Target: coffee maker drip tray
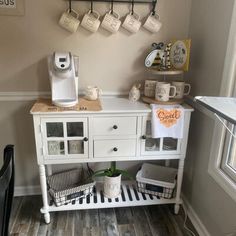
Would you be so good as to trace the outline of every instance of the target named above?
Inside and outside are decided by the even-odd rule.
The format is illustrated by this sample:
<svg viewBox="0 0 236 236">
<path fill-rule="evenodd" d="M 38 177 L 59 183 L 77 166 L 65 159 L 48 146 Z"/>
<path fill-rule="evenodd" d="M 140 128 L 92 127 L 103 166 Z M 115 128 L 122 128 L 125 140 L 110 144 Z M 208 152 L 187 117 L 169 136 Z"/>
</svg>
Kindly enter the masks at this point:
<svg viewBox="0 0 236 236">
<path fill-rule="evenodd" d="M 68 107 L 75 106 L 78 102 L 77 98 L 76 100 L 72 99 L 57 99 L 59 100 L 55 100 L 54 99 L 53 104 L 60 107 Z"/>
</svg>

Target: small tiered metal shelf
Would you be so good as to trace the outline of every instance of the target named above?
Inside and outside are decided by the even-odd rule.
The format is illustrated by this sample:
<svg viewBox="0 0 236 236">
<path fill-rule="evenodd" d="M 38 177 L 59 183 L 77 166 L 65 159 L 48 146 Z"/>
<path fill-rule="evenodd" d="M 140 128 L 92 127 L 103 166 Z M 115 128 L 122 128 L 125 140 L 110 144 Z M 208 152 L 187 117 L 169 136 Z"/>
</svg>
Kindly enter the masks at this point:
<svg viewBox="0 0 236 236">
<path fill-rule="evenodd" d="M 166 81 L 166 76 L 170 76 L 181 75 L 183 74 L 183 71 L 181 70 L 159 70 L 151 68 L 148 68 L 147 71 L 153 75 L 165 76 L 164 77 L 164 81 Z M 170 99 L 169 101 L 165 102 L 158 101 L 154 98 L 150 98 L 150 97 L 143 96 L 142 99 L 145 102 L 151 104 L 171 105 L 177 104 L 181 104 L 185 101 L 182 99 Z M 158 79 L 158 77 L 155 77 L 151 79 L 155 80 L 153 79 Z"/>
<path fill-rule="evenodd" d="M 179 70 L 171 70 L 173 71 L 169 70 L 162 70 L 150 69 L 149 67 L 148 72 L 149 72 L 153 74 L 154 75 L 161 75 L 165 76 L 174 75 L 179 75 L 183 74 L 183 71 Z"/>
</svg>

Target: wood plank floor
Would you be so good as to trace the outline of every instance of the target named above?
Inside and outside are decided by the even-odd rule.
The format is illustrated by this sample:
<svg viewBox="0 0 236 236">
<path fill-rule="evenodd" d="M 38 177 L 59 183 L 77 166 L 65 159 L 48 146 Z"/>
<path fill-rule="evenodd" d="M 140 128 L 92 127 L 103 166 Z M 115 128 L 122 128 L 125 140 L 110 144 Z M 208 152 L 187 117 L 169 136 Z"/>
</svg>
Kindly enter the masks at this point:
<svg viewBox="0 0 236 236">
<path fill-rule="evenodd" d="M 56 212 L 51 213 L 51 223 L 47 225 L 44 223 L 44 219 L 39 210 L 42 205 L 41 196 L 28 196 L 26 197 L 18 197 L 14 198 L 13 206 L 10 225 L 10 235 L 31 236 L 37 235 L 42 236 L 47 236 L 51 235 L 60 236 L 186 236 L 190 235 L 183 228 L 183 212 L 178 215 L 173 215 L 173 206 L 161 205 L 153 206 L 107 209 L 84 210 L 78 211 Z M 188 220 L 187 225 L 197 234 L 190 222 Z"/>
</svg>

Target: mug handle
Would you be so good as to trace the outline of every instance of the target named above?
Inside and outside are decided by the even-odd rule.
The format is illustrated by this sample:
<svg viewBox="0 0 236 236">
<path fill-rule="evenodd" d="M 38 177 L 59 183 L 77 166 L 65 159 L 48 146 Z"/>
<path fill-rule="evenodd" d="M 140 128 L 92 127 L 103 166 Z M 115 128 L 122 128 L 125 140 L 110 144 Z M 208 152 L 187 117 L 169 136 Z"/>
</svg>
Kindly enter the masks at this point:
<svg viewBox="0 0 236 236">
<path fill-rule="evenodd" d="M 96 11 L 93 10 L 93 13 L 90 9 L 88 13 L 89 14 L 93 14 L 97 20 L 98 19 L 100 18 L 100 14 Z"/>
<path fill-rule="evenodd" d="M 153 15 L 152 11 L 149 16 L 152 16 L 159 20 L 160 20 L 160 16 L 157 14 L 156 13 Z"/>
<path fill-rule="evenodd" d="M 113 13 L 111 13 L 112 11 L 110 9 L 109 14 L 111 14 L 116 18 L 119 20 L 120 16 L 119 14 L 113 11 Z"/>
<path fill-rule="evenodd" d="M 175 90 L 174 91 L 173 95 L 170 95 L 169 93 L 169 98 L 174 98 L 176 95 L 176 87 L 174 86 L 170 86 L 170 92 L 171 94 L 171 89 Z"/>
<path fill-rule="evenodd" d="M 188 88 L 187 92 L 184 93 L 184 95 L 189 95 L 191 89 L 191 85 L 189 84 L 185 84 L 184 88 L 184 90 L 186 86 Z"/>
<path fill-rule="evenodd" d="M 131 11 L 130 14 L 131 15 L 135 16 L 134 17 L 135 19 L 140 20 L 140 17 L 137 13 L 133 12 L 133 15 Z"/>
<path fill-rule="evenodd" d="M 98 96 L 99 99 L 100 95 L 101 97 L 102 91 L 100 88 L 96 88 Z"/>
<path fill-rule="evenodd" d="M 71 13 L 69 8 L 67 11 L 67 13 L 71 14 L 72 12 L 74 14 L 76 19 L 79 19 L 79 14 L 77 12 L 72 9 L 71 8 Z"/>
</svg>

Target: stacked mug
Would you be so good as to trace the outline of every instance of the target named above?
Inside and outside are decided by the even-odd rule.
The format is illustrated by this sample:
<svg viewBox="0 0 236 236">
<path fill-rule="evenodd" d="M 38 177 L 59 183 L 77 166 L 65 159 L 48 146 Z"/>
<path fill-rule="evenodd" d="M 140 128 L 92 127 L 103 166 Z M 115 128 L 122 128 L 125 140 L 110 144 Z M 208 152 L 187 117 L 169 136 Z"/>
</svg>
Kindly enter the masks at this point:
<svg viewBox="0 0 236 236">
<path fill-rule="evenodd" d="M 157 81 L 157 82 L 153 80 L 145 80 L 144 92 L 144 96 L 153 98 L 154 96 L 157 101 L 166 102 L 170 100 L 171 98 L 176 99 L 182 99 L 184 96 L 189 94 L 191 89 L 191 85 L 186 83 L 182 81 L 174 81 L 170 83 L 169 82 L 161 81 Z"/>
<path fill-rule="evenodd" d="M 120 26 L 121 26 L 131 33 L 137 33 L 139 30 L 142 24 L 140 20 L 140 16 L 136 13 L 132 11 L 127 14 L 123 23 L 122 23 L 120 19 L 120 15 L 116 12 L 112 10 L 106 13 L 102 21 L 100 21 L 100 14 L 97 12 L 91 9 L 84 16 L 81 22 L 81 26 L 94 34 L 98 30 L 99 26 L 111 33 L 115 33 L 119 30 Z M 72 9 L 68 9 L 62 14 L 59 21 L 59 25 L 73 34 L 77 31 L 80 24 L 79 15 L 76 11 Z M 143 25 L 145 29 L 152 33 L 155 33 L 159 31 L 162 25 L 160 21 L 159 15 L 155 14 L 152 12 L 146 19 Z"/>
</svg>

